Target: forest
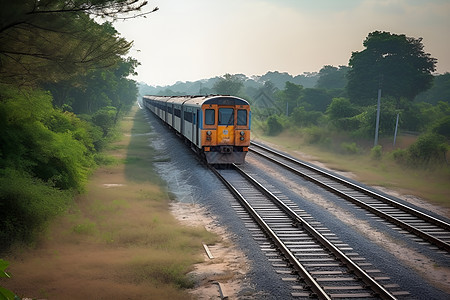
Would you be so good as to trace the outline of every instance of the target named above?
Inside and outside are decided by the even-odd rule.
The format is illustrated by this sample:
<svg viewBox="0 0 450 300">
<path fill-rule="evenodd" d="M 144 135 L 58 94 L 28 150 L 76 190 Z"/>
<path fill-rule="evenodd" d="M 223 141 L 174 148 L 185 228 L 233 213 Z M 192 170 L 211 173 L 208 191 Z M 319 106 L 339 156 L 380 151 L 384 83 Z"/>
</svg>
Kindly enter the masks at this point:
<svg viewBox="0 0 450 300">
<path fill-rule="evenodd" d="M 83 191 L 89 176 L 95 168 L 105 160 L 102 150 L 114 137 L 116 124 L 136 101 L 138 91 L 136 82 L 126 77 L 135 73 L 138 62 L 127 55 L 132 44 L 121 37 L 112 24 L 115 19 L 133 16 L 147 2 L 130 0 L 120 1 L 73 1 L 49 0 L 43 1 L 24 0 L 20 1 L 2 1 L 0 12 L 0 122 L 0 251 L 6 251 L 14 242 L 31 243 L 53 217 L 65 211 L 75 195 Z"/>
</svg>

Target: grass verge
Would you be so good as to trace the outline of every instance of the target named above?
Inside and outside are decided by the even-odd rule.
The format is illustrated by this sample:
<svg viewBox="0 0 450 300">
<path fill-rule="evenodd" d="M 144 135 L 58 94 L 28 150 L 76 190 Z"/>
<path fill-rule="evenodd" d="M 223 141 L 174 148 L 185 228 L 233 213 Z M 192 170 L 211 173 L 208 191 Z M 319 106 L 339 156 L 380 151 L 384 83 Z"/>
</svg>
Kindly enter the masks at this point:
<svg viewBox="0 0 450 300">
<path fill-rule="evenodd" d="M 47 234 L 33 249 L 17 248 L 5 259 L 10 262 L 9 272 L 12 278 L 2 280 L 0 284 L 22 297 L 60 299 L 186 299 L 190 297 L 184 289 L 192 287 L 193 281 L 185 275 L 192 269 L 193 264 L 202 260 L 202 242 L 212 244 L 218 239 L 203 228 L 182 227 L 174 218 L 168 209 L 169 197 L 164 184 L 154 171 L 152 164 L 155 154 L 149 146 L 151 136 L 150 127 L 145 119 L 144 112 L 136 108 L 122 123 L 123 138 L 111 146 L 107 152 L 115 159 L 106 159 L 110 164 L 97 170 L 91 177 L 85 194 L 78 196 L 66 215 L 58 218 L 51 226 Z"/>
</svg>

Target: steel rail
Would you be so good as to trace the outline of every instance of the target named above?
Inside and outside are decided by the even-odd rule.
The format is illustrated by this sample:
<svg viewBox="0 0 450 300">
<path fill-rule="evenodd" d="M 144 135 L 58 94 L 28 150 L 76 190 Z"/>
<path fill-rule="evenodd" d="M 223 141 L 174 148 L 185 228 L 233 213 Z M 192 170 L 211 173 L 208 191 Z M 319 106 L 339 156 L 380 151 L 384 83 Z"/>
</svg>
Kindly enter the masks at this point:
<svg viewBox="0 0 450 300">
<path fill-rule="evenodd" d="M 252 217 L 266 233 L 284 255 L 291 265 L 298 273 L 306 283 L 314 294 L 310 296 L 315 296 L 321 299 L 331 299 L 329 296 L 312 276 L 298 260 L 295 256 L 278 237 L 276 234 L 248 202 L 239 191 L 232 186 L 214 167 L 210 166 L 210 168 L 213 172 L 224 184 L 230 191 L 233 195 L 245 208 L 249 212 Z"/>
<path fill-rule="evenodd" d="M 377 209 L 331 186 L 288 165 L 272 158 L 255 149 L 249 148 L 250 151 L 265 158 L 302 177 L 323 187 L 331 192 L 340 196 L 365 209 L 377 215 L 426 240 L 444 250 L 450 253 L 450 245 L 444 241 L 431 235 Z M 252 145 L 259 147 L 273 154 L 300 165 L 303 167 L 320 174 L 321 175 L 360 192 L 411 214 L 415 216 L 447 230 L 450 230 L 450 224 L 409 207 L 369 190 L 343 179 L 297 160 L 265 146 L 252 142 Z"/>
<path fill-rule="evenodd" d="M 368 286 L 370 287 L 375 294 L 383 299 L 397 299 L 392 295 L 382 286 L 377 282 L 367 273 L 362 269 L 347 256 L 306 221 L 289 207 L 282 201 L 252 177 L 237 166 L 235 165 L 236 170 L 266 196 L 271 199 L 272 202 L 289 215 L 295 221 L 295 225 L 304 229 L 324 247 L 333 254 L 354 274 Z"/>
</svg>

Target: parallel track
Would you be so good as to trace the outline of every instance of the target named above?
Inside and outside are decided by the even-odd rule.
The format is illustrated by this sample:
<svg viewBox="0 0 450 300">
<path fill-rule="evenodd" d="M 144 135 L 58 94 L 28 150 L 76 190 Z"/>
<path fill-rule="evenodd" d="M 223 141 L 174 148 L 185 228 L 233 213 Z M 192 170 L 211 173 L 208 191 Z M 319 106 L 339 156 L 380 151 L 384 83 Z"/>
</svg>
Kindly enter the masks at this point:
<svg viewBox="0 0 450 300">
<path fill-rule="evenodd" d="M 321 186 L 331 192 L 357 205 L 415 235 L 423 239 L 445 251 L 450 252 L 450 224 L 395 201 L 389 198 L 331 174 L 320 169 L 314 167 L 260 144 L 252 142 L 251 147 L 251 152 L 263 157 L 304 178 Z"/>
<path fill-rule="evenodd" d="M 299 208 L 291 208 L 238 167 L 234 165 L 232 169 L 223 170 L 211 168 L 214 173 L 218 176 L 264 232 L 280 252 L 290 267 L 294 269 L 300 280 L 310 292 L 291 293 L 295 297 L 317 297 L 321 299 L 348 298 L 358 298 L 363 299 L 368 298 L 395 299 L 395 296 L 369 274 L 370 270 L 364 270 L 362 266 L 371 265 L 360 261 L 365 260 L 354 253 L 347 245 L 337 246 L 328 240 L 325 236 L 298 213 Z"/>
</svg>

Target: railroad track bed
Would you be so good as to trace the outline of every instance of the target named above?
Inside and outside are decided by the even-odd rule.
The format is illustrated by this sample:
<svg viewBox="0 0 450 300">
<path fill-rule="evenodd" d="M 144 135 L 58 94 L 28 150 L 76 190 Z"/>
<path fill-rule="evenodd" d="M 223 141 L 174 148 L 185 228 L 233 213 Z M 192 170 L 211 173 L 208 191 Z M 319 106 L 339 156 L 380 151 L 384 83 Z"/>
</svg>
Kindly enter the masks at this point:
<svg viewBox="0 0 450 300">
<path fill-rule="evenodd" d="M 313 296 L 323 299 L 337 299 L 341 298 L 356 299 L 376 298 L 387 299 L 394 299 L 398 297 L 410 297 L 409 293 L 404 291 L 387 276 L 362 257 L 349 245 L 342 242 L 336 234 L 316 220 L 280 192 L 271 192 L 260 184 L 248 174 L 236 167 L 236 169 L 214 170 L 239 202 L 233 205 L 236 212 L 240 215 L 248 230 L 253 233 L 253 238 L 259 243 L 260 247 L 277 272 L 282 276 L 282 280 L 292 283 L 291 297 L 307 298 Z"/>
<path fill-rule="evenodd" d="M 340 198 L 367 211 L 370 216 L 375 219 L 384 222 L 388 222 L 390 226 L 407 235 L 415 242 L 422 244 L 430 244 L 431 249 L 445 255 L 450 254 L 450 224 L 444 220 L 435 217 L 403 204 L 380 193 L 373 191 L 337 176 L 331 173 L 310 165 L 279 152 L 257 143 L 252 143 L 251 153 L 268 160 L 303 178 L 316 184 L 336 195 Z"/>
</svg>

